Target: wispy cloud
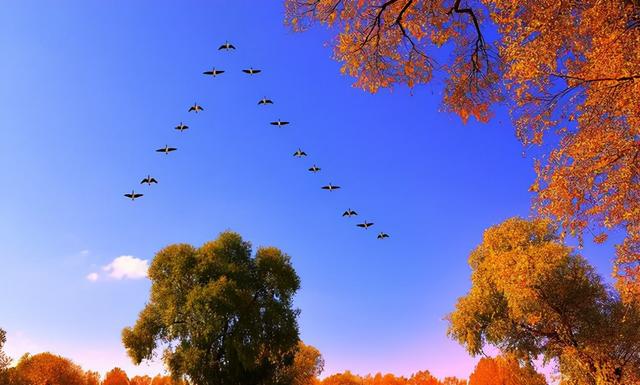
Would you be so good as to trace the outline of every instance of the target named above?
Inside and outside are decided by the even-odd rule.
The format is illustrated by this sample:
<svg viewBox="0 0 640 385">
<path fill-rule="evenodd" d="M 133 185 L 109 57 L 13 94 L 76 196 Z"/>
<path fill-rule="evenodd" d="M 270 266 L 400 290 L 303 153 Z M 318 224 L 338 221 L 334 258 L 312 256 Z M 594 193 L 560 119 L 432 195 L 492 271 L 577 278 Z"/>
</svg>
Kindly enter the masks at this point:
<svg viewBox="0 0 640 385">
<path fill-rule="evenodd" d="M 133 256 L 124 255 L 116 258 L 110 263 L 102 267 L 101 272 L 93 272 L 87 275 L 86 279 L 92 282 L 95 282 L 101 279 L 113 279 L 117 280 L 130 279 L 141 279 L 147 277 L 147 272 L 149 265 L 148 260 L 144 260 Z"/>
</svg>

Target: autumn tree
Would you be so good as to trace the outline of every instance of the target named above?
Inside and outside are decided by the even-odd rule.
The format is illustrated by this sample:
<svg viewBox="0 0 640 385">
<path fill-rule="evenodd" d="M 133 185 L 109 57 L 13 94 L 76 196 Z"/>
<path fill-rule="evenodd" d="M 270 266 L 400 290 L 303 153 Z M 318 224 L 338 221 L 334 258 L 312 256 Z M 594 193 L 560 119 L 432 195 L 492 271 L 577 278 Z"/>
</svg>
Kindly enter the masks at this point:
<svg viewBox="0 0 640 385">
<path fill-rule="evenodd" d="M 603 1 L 591 0 L 569 2 L 546 0 L 285 0 L 286 20 L 295 30 L 303 30 L 317 21 L 338 31 L 333 43 L 335 57 L 343 63 L 342 70 L 357 79 L 355 85 L 373 91 L 399 83 L 411 86 L 429 82 L 439 73 L 444 79 L 444 107 L 467 120 L 470 116 L 484 122 L 491 118 L 491 107 L 497 103 L 506 103 L 514 120 L 517 135 L 526 146 L 548 143 L 536 164 L 537 178 L 531 189 L 538 192 L 535 205 L 543 215 L 559 220 L 565 231 L 580 237 L 586 231 L 594 234 L 597 242 L 605 240 L 605 230 L 622 229 L 628 236 L 617 249 L 616 272 L 624 295 L 640 295 L 640 103 L 640 49 L 640 0 Z M 439 47 L 446 48 L 438 57 Z"/>
<path fill-rule="evenodd" d="M 286 366 L 279 376 L 283 382 L 293 385 L 313 385 L 316 379 L 322 372 L 324 368 L 324 360 L 319 350 L 312 346 L 307 345 L 300 341 L 291 366 Z"/>
<path fill-rule="evenodd" d="M 134 377 L 130 379 L 130 385 L 151 385 L 152 381 L 151 377 L 147 375 L 143 375 L 145 376 L 134 376 Z"/>
<path fill-rule="evenodd" d="M 279 373 L 293 363 L 299 339 L 297 321 L 299 311 L 293 308 L 293 297 L 300 285 L 300 281 L 290 261 L 290 257 L 275 247 L 260 247 L 253 257 L 251 245 L 234 232 L 223 232 L 217 239 L 197 248 L 187 244 L 170 245 L 157 253 L 149 269 L 149 277 L 152 283 L 149 301 L 140 314 L 134 327 L 124 329 L 122 335 L 123 342 L 131 359 L 137 364 L 151 357 L 158 346 L 164 347 L 163 359 L 175 379 L 186 375 L 194 385 L 259 384 L 275 384 Z"/>
<path fill-rule="evenodd" d="M 353 374 L 349 371 L 345 371 L 344 373 L 337 373 L 327 377 L 322 381 L 322 385 L 362 385 L 363 379 L 359 376 Z"/>
<path fill-rule="evenodd" d="M 6 332 L 2 329 L 0 329 L 0 373 L 2 373 L 9 366 L 11 362 L 11 358 L 7 356 L 3 349 L 6 342 Z"/>
<path fill-rule="evenodd" d="M 547 361 L 555 361 L 561 374 L 579 384 L 613 385 L 634 384 L 640 380 L 640 309 L 636 303 L 623 303 L 615 291 L 605 286 L 592 267 L 580 256 L 562 242 L 550 221 L 540 219 L 529 221 L 518 218 L 513 218 L 487 230 L 480 245 L 470 254 L 469 261 L 472 271 L 470 291 L 457 302 L 454 312 L 448 316 L 449 324 L 448 334 L 463 345 L 473 355 L 481 354 L 485 345 L 489 344 L 526 362 L 541 356 Z"/>
<path fill-rule="evenodd" d="M 509 356 L 499 356 L 495 358 L 485 357 L 479 361 L 469 379 L 469 385 L 492 385 L 496 384 L 505 385 L 548 385 L 544 376 L 536 371 L 532 365 L 527 361 L 523 366 L 515 357 Z"/>
<path fill-rule="evenodd" d="M 98 372 L 92 371 L 86 371 L 84 377 L 85 375 L 85 385 L 99 385 L 101 384 L 100 375 Z"/>
<path fill-rule="evenodd" d="M 102 385 L 130 385 L 130 382 L 128 376 L 125 371 L 120 368 L 116 367 L 106 373 L 104 381 L 103 380 Z"/>
<path fill-rule="evenodd" d="M 23 385 L 86 385 L 85 374 L 80 367 L 68 359 L 60 356 L 49 353 L 41 353 L 34 355 L 25 354 L 18 362 L 13 373 L 13 383 Z"/>
</svg>

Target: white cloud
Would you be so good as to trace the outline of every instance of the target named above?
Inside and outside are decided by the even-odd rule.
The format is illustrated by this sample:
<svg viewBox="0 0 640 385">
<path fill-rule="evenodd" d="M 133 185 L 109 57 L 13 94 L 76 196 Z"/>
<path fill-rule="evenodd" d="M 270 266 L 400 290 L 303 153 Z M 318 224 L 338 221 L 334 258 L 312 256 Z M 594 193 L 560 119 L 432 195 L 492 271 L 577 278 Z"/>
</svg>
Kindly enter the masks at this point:
<svg viewBox="0 0 640 385">
<path fill-rule="evenodd" d="M 147 277 L 148 264 L 148 260 L 144 260 L 131 256 L 119 256 L 110 263 L 102 268 L 109 278 L 120 280 L 125 279 L 139 279 Z"/>
<path fill-rule="evenodd" d="M 108 279 L 122 280 L 125 279 L 141 279 L 147 277 L 148 264 L 148 260 L 145 260 L 131 256 L 125 256 L 127 255 L 117 257 L 110 263 L 102 267 L 101 272 L 92 272 L 85 277 L 89 282 L 95 282 L 99 280 Z"/>
</svg>

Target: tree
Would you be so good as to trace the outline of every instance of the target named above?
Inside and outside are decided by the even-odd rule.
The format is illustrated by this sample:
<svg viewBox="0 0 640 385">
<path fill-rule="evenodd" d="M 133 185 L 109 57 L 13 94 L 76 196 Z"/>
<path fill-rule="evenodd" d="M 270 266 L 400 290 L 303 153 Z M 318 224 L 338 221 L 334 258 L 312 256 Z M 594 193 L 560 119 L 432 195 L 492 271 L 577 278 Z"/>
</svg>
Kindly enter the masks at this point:
<svg viewBox="0 0 640 385">
<path fill-rule="evenodd" d="M 515 357 L 509 356 L 499 356 L 495 358 L 483 358 L 479 361 L 469 379 L 469 385 L 492 385 L 496 384 L 505 385 L 548 385 L 544 376 L 536 372 L 532 365 L 527 363 L 522 367 Z"/>
<path fill-rule="evenodd" d="M 300 281 L 290 261 L 290 257 L 275 247 L 260 247 L 253 258 L 251 245 L 234 232 L 224 232 L 216 239 L 198 248 L 185 244 L 170 245 L 157 253 L 149 269 L 149 274 L 152 284 L 149 302 L 140 313 L 134 327 L 123 329 L 122 338 L 129 355 L 136 364 L 151 357 L 160 343 L 165 347 L 163 359 L 175 379 L 187 375 L 195 385 L 235 384 L 239 383 L 266 384 L 276 383 L 277 374 L 292 364 L 299 339 L 297 321 L 299 311 L 293 308 L 293 297 L 300 285 Z"/>
<path fill-rule="evenodd" d="M 66 358 L 49 353 L 42 353 L 31 356 L 27 353 L 20 359 L 13 374 L 13 383 L 31 385 L 86 385 L 85 374 L 80 367 L 70 360 Z"/>
<path fill-rule="evenodd" d="M 104 381 L 103 380 L 102 385 L 130 385 L 129 379 L 125 371 L 117 367 L 106 373 Z"/>
<path fill-rule="evenodd" d="M 86 371 L 85 374 L 85 385 L 100 385 L 101 383 L 100 379 L 100 375 L 98 372 L 92 371 Z"/>
<path fill-rule="evenodd" d="M 145 376 L 134 376 L 130 381 L 130 385 L 151 385 L 152 381 L 151 377 L 147 375 L 143 375 Z"/>
<path fill-rule="evenodd" d="M 293 361 L 293 365 L 286 367 L 281 377 L 285 382 L 294 385 L 313 385 L 317 378 L 322 372 L 324 368 L 324 360 L 319 350 L 312 346 L 307 345 L 300 341 Z"/>
<path fill-rule="evenodd" d="M 304 30 L 316 21 L 338 30 L 334 45 L 334 56 L 343 63 L 342 71 L 356 78 L 356 85 L 372 92 L 399 83 L 413 85 L 432 81 L 436 69 L 442 69 L 445 85 L 443 102 L 447 110 L 458 114 L 465 122 L 470 116 L 484 122 L 490 119 L 492 105 L 505 102 L 513 117 L 517 135 L 525 145 L 541 145 L 546 137 L 550 143 L 559 143 L 536 161 L 537 178 L 531 189 L 538 192 L 535 205 L 542 214 L 558 220 L 565 230 L 580 237 L 593 227 L 600 228 L 594 234 L 598 243 L 607 237 L 601 231 L 619 227 L 628 235 L 617 250 L 616 271 L 625 297 L 640 296 L 640 108 L 636 97 L 640 94 L 640 0 L 605 1 L 593 0 L 570 2 L 547 0 L 420 0 L 285 0 L 287 22 L 296 30 Z M 433 52 L 444 45 L 451 54 L 448 61 L 437 63 Z M 484 34 L 487 29 L 495 29 L 498 34 Z"/>
<path fill-rule="evenodd" d="M 6 332 L 2 329 L 0 329 L 0 373 L 2 373 L 9 366 L 11 362 L 11 358 L 7 356 L 3 350 L 4 346 L 6 342 Z"/>
<path fill-rule="evenodd" d="M 561 374 L 576 383 L 589 385 L 634 384 L 640 380 L 640 309 L 636 303 L 624 303 L 614 290 L 606 287 L 590 265 L 570 248 L 563 244 L 557 233 L 557 229 L 547 220 L 538 219 L 530 221 L 518 218 L 513 218 L 484 232 L 482 243 L 470 254 L 469 261 L 472 271 L 470 291 L 457 302 L 454 312 L 448 316 L 449 325 L 448 334 L 463 345 L 473 355 L 481 354 L 485 345 L 490 344 L 527 362 L 541 355 L 546 361 L 556 361 Z"/>
<path fill-rule="evenodd" d="M 344 373 L 337 373 L 327 377 L 322 381 L 322 385 L 362 385 L 363 379 L 359 376 L 353 374 L 349 371 L 345 371 Z"/>
</svg>

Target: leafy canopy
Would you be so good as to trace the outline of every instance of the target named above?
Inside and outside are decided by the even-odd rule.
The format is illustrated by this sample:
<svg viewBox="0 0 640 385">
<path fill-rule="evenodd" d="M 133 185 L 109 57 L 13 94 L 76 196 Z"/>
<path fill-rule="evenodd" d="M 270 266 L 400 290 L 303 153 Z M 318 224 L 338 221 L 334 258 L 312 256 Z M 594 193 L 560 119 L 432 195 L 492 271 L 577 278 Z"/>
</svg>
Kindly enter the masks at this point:
<svg viewBox="0 0 640 385">
<path fill-rule="evenodd" d="M 157 253 L 149 269 L 149 276 L 152 282 L 149 302 L 140 313 L 134 327 L 123 329 L 122 338 L 129 355 L 136 364 L 151 358 L 156 348 L 162 347 L 164 362 L 175 378 L 186 376 L 196 385 L 233 384 L 275 384 L 288 383 L 282 373 L 293 362 L 299 339 L 297 321 L 299 311 L 293 308 L 293 297 L 300 285 L 300 281 L 290 262 L 290 257 L 275 247 L 260 247 L 253 257 L 250 244 L 234 232 L 223 232 L 217 239 L 197 248 L 187 244 L 176 244 L 166 247 Z"/>
<path fill-rule="evenodd" d="M 606 240 L 606 230 L 619 228 L 628 234 L 617 250 L 616 270 L 624 295 L 640 297 L 640 103 L 640 0 L 601 1 L 508 0 L 308 0 L 286 0 L 286 21 L 296 30 L 303 30 L 317 21 L 338 30 L 334 43 L 334 56 L 343 63 L 342 71 L 356 78 L 356 85 L 372 92 L 401 83 L 411 86 L 430 82 L 438 70 L 446 78 L 443 101 L 446 110 L 456 113 L 465 121 L 471 116 L 483 122 L 491 118 L 491 106 L 505 102 L 515 122 L 517 135 L 525 145 L 550 143 L 536 165 L 537 179 L 531 188 L 538 193 L 536 205 L 542 214 L 557 219 L 568 232 L 580 236 L 586 230 L 594 233 L 598 242 Z M 435 51 L 445 44 L 451 55 L 444 63 L 436 63 Z M 498 33 L 486 34 L 487 29 Z"/>
<path fill-rule="evenodd" d="M 640 380 L 640 310 L 636 304 L 622 302 L 614 291 L 606 287 L 590 265 L 570 248 L 563 244 L 549 221 L 540 219 L 529 221 L 517 217 L 486 230 L 482 243 L 470 254 L 469 263 L 472 269 L 472 286 L 468 294 L 458 300 L 454 312 L 449 315 L 449 335 L 463 345 L 473 355 L 481 354 L 484 346 L 490 344 L 527 362 L 541 355 L 548 361 L 556 361 L 561 374 L 579 384 L 632 384 Z"/>
</svg>

